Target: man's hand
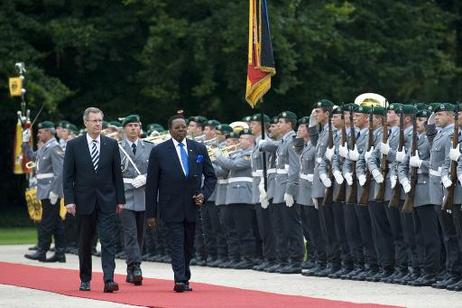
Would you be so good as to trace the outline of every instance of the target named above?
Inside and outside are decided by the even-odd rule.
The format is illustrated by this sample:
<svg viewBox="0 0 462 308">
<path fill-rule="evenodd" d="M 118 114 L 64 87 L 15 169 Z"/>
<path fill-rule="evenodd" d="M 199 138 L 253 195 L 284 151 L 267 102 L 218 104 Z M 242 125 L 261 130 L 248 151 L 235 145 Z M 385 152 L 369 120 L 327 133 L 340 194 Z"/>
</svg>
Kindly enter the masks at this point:
<svg viewBox="0 0 462 308">
<path fill-rule="evenodd" d="M 353 183 L 352 173 L 345 173 L 344 176 L 344 178 L 349 186 L 351 186 Z"/>
<path fill-rule="evenodd" d="M 197 193 L 199 194 L 195 194 L 193 197 L 194 202 L 196 206 L 200 206 L 199 207 L 203 205 L 204 201 L 204 195 L 201 193 Z"/>
<path fill-rule="evenodd" d="M 404 146 L 402 150 L 403 151 L 399 151 L 399 149 L 396 153 L 396 161 L 400 162 L 400 163 L 404 162 L 405 156 L 406 154 L 405 153 Z"/>
<path fill-rule="evenodd" d="M 23 131 L 22 136 L 22 142 L 25 143 L 29 142 L 30 140 L 31 134 L 30 129 L 27 129 Z"/>
<path fill-rule="evenodd" d="M 372 145 L 370 150 L 365 152 L 365 156 L 364 156 L 366 161 L 368 161 L 370 157 L 371 157 L 374 150 L 374 145 L 373 147 Z"/>
<path fill-rule="evenodd" d="M 448 176 L 443 176 L 445 177 L 442 177 L 441 181 L 443 185 L 446 189 L 450 187 L 452 184 L 451 178 L 450 180 Z"/>
<path fill-rule="evenodd" d="M 70 215 L 75 216 L 76 212 L 76 205 L 73 203 L 69 204 L 68 204 L 64 207 L 66 207 L 67 213 L 72 214 Z"/>
<path fill-rule="evenodd" d="M 366 176 L 367 175 L 361 174 L 357 176 L 359 184 L 361 187 L 365 185 L 363 184 L 365 184 L 367 179 Z"/>
<path fill-rule="evenodd" d="M 319 176 L 319 177 L 324 186 L 327 187 L 327 188 L 332 186 L 332 182 L 331 181 L 327 176 L 326 174 L 322 173 Z"/>
<path fill-rule="evenodd" d="M 124 207 L 124 204 L 117 204 L 116 211 L 117 214 L 119 214 L 123 211 Z"/>
<path fill-rule="evenodd" d="M 157 224 L 156 219 L 153 217 L 147 219 L 147 224 L 148 228 L 153 229 L 155 229 Z"/>
<path fill-rule="evenodd" d="M 372 172 L 373 177 L 376 182 L 380 184 L 381 183 L 383 183 L 384 179 L 384 178 L 382 174 L 378 169 L 374 169 Z"/>
<path fill-rule="evenodd" d="M 397 176 L 395 175 L 391 175 L 390 178 L 390 185 L 392 189 L 394 189 L 397 183 Z"/>
<path fill-rule="evenodd" d="M 347 159 L 348 157 L 348 150 L 347 145 L 345 142 L 342 146 L 342 144 L 339 145 L 339 155 L 342 157 Z"/>
<path fill-rule="evenodd" d="M 294 199 L 293 196 L 287 193 L 285 193 L 283 198 L 285 202 L 287 207 L 292 207 L 294 203 Z"/>
<path fill-rule="evenodd" d="M 59 196 L 53 192 L 51 190 L 49 194 L 49 199 L 51 204 L 54 205 L 56 204 Z"/>
<path fill-rule="evenodd" d="M 387 143 L 385 143 L 381 142 L 380 146 L 380 150 L 381 154 L 386 155 L 388 155 L 389 152 L 391 148 L 390 148 L 388 140 Z"/>
<path fill-rule="evenodd" d="M 429 125 L 433 125 L 435 124 L 435 120 L 436 114 L 433 112 L 427 120 L 427 124 Z"/>
<path fill-rule="evenodd" d="M 449 154 L 449 158 L 453 161 L 457 162 L 461 154 L 460 151 L 460 144 L 457 144 L 456 148 L 451 148 Z"/>
<path fill-rule="evenodd" d="M 411 187 L 410 182 L 407 178 L 404 178 L 401 182 L 401 184 L 405 193 L 407 194 L 408 193 L 411 191 Z"/>
<path fill-rule="evenodd" d="M 133 180 L 132 184 L 134 188 L 138 188 L 144 186 L 146 183 L 146 175 L 142 175 L 144 174 L 140 175 L 139 175 L 135 178 Z"/>
<path fill-rule="evenodd" d="M 262 197 L 260 194 L 260 203 L 262 208 L 264 209 L 268 208 L 269 204 L 269 202 L 267 196 Z"/>
<path fill-rule="evenodd" d="M 358 161 L 359 159 L 360 154 L 359 153 L 357 147 L 357 145 L 355 145 L 353 150 L 349 150 L 349 159 L 353 161 Z"/>
<path fill-rule="evenodd" d="M 339 170 L 335 170 L 333 173 L 333 175 L 335 179 L 335 180 L 339 185 L 343 184 L 344 180 L 344 179 L 341 172 Z"/>
<path fill-rule="evenodd" d="M 422 164 L 422 161 L 419 156 L 417 152 L 416 155 L 412 156 L 409 161 L 409 165 L 412 167 L 420 168 Z"/>
<path fill-rule="evenodd" d="M 334 155 L 335 150 L 333 146 L 332 148 L 327 148 L 325 154 L 325 156 L 331 163 L 332 159 L 332 158 Z"/>
</svg>

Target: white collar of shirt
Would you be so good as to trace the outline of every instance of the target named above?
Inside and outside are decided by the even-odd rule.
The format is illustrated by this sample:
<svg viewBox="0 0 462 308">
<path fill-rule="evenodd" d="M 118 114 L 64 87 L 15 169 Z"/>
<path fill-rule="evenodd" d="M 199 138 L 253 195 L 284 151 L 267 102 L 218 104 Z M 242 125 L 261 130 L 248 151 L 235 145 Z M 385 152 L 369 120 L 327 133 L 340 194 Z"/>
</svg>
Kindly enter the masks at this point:
<svg viewBox="0 0 462 308">
<path fill-rule="evenodd" d="M 87 143 L 91 154 L 92 150 L 92 144 L 93 140 L 97 140 L 96 145 L 99 153 L 100 151 L 100 147 L 101 139 L 99 134 L 98 137 L 96 139 L 92 139 L 89 134 L 86 134 Z"/>
<path fill-rule="evenodd" d="M 137 148 L 139 144 L 139 139 L 138 139 L 134 142 L 131 141 L 127 139 L 126 140 L 130 148 L 134 147 L 133 146 L 134 143 Z"/>
<path fill-rule="evenodd" d="M 181 157 L 179 142 L 173 138 L 172 137 L 173 144 L 174 142 L 175 149 L 177 153 L 178 158 L 184 173 L 185 175 L 186 173 Z M 183 139 L 181 143 L 182 143 L 185 150 L 188 156 L 189 156 L 188 151 L 186 139 Z"/>
</svg>

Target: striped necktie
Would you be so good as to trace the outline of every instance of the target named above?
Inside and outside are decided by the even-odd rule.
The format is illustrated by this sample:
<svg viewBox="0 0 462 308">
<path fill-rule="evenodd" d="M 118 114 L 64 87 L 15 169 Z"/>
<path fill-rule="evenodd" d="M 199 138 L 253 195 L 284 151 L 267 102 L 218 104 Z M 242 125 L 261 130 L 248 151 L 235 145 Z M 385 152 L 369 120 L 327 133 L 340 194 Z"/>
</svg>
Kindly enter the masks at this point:
<svg viewBox="0 0 462 308">
<path fill-rule="evenodd" d="M 92 140 L 92 147 L 91 154 L 91 158 L 94 168 L 95 172 L 98 168 L 99 158 L 99 152 L 97 146 L 97 140 Z"/>
</svg>

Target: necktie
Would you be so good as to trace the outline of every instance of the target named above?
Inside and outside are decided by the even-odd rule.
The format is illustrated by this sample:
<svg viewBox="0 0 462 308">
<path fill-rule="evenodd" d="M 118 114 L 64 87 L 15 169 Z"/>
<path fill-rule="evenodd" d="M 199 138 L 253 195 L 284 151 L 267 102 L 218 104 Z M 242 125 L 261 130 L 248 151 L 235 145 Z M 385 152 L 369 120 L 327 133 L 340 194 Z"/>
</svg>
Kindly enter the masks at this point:
<svg viewBox="0 0 462 308">
<path fill-rule="evenodd" d="M 188 176 L 189 172 L 189 165 L 188 156 L 185 149 L 184 150 L 184 145 L 183 143 L 179 143 L 180 150 L 180 154 L 182 163 L 184 170 L 185 176 Z"/>
<path fill-rule="evenodd" d="M 136 144 L 134 143 L 132 143 L 132 150 L 134 155 L 136 155 Z"/>
<path fill-rule="evenodd" d="M 94 168 L 95 172 L 98 168 L 99 158 L 99 152 L 97 146 L 97 140 L 92 140 L 92 147 L 91 154 L 91 158 Z"/>
<path fill-rule="evenodd" d="M 359 139 L 360 135 L 360 131 L 358 131 L 356 139 Z"/>
</svg>

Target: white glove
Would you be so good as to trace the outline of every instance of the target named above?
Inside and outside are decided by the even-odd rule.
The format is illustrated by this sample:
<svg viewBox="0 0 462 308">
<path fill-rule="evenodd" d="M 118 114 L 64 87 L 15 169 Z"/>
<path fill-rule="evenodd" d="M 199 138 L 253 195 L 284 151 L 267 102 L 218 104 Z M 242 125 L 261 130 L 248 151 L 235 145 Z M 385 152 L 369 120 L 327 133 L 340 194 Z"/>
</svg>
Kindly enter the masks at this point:
<svg viewBox="0 0 462 308">
<path fill-rule="evenodd" d="M 442 177 L 441 181 L 443 185 L 446 189 L 450 187 L 452 185 L 452 181 L 450 180 L 448 176 L 443 176 L 445 177 Z"/>
<path fill-rule="evenodd" d="M 410 161 L 409 159 L 409 164 L 411 167 L 415 167 L 420 168 L 422 164 L 422 160 L 420 159 L 418 154 L 414 155 L 416 156 L 411 156 Z"/>
<path fill-rule="evenodd" d="M 339 155 L 342 157 L 347 159 L 348 157 L 348 150 L 347 145 L 345 142 L 344 145 L 340 144 L 339 147 Z"/>
<path fill-rule="evenodd" d="M 358 161 L 360 155 L 357 148 L 357 146 L 356 144 L 353 150 L 349 150 L 349 155 L 348 155 L 350 160 L 354 161 Z"/>
<path fill-rule="evenodd" d="M 373 176 L 375 181 L 380 184 L 381 183 L 383 183 L 384 179 L 384 178 L 382 174 L 378 169 L 374 169 L 372 172 L 372 176 Z"/>
<path fill-rule="evenodd" d="M 360 175 L 358 175 L 358 180 L 359 184 L 361 187 L 364 186 L 365 182 L 366 184 L 366 175 L 362 174 Z"/>
<path fill-rule="evenodd" d="M 365 153 L 364 157 L 366 161 L 368 161 L 370 157 L 371 157 L 374 150 L 374 146 L 372 146 L 370 150 L 365 152 Z"/>
<path fill-rule="evenodd" d="M 258 186 L 259 191 L 260 195 L 260 199 L 266 198 L 267 200 L 267 192 L 265 191 L 263 178 L 262 178 Z"/>
<path fill-rule="evenodd" d="M 294 199 L 292 195 L 285 193 L 284 196 L 284 200 L 286 204 L 287 207 L 292 207 L 294 203 Z"/>
<path fill-rule="evenodd" d="M 310 115 L 309 122 L 309 127 L 313 127 L 317 125 L 318 123 L 315 116 L 314 115 Z"/>
<path fill-rule="evenodd" d="M 344 179 L 340 171 L 339 170 L 335 170 L 333 173 L 333 175 L 335 179 L 336 183 L 340 185 L 343 184 L 344 180 Z"/>
<path fill-rule="evenodd" d="M 427 120 L 427 124 L 430 125 L 434 125 L 435 123 L 435 118 L 436 114 L 433 112 Z"/>
<path fill-rule="evenodd" d="M 219 157 L 223 156 L 223 154 L 221 150 L 222 149 L 217 148 L 214 150 L 214 154 L 216 158 Z"/>
<path fill-rule="evenodd" d="M 262 208 L 264 209 L 268 208 L 269 204 L 269 202 L 266 196 L 263 199 L 261 195 L 260 194 L 260 203 Z"/>
<path fill-rule="evenodd" d="M 396 161 L 400 162 L 400 163 L 404 162 L 405 156 L 406 154 L 405 153 L 404 146 L 402 151 L 397 150 L 399 151 L 396 152 Z"/>
<path fill-rule="evenodd" d="M 406 178 L 402 180 L 401 183 L 402 186 L 404 191 L 406 194 L 410 192 L 411 188 L 411 186 L 409 180 Z"/>
<path fill-rule="evenodd" d="M 56 204 L 58 199 L 58 195 L 51 191 L 50 191 L 49 195 L 49 199 L 51 204 L 54 205 Z"/>
<path fill-rule="evenodd" d="M 397 176 L 393 175 L 391 175 L 390 178 L 391 188 L 394 189 L 397 183 Z"/>
<path fill-rule="evenodd" d="M 456 148 L 451 148 L 449 154 L 449 158 L 452 160 L 457 162 L 461 154 L 459 148 L 460 144 L 457 144 Z"/>
<path fill-rule="evenodd" d="M 332 158 L 334 155 L 335 150 L 333 146 L 332 148 L 327 148 L 325 154 L 326 159 L 328 159 L 331 163 L 332 159 Z"/>
<path fill-rule="evenodd" d="M 319 177 L 325 187 L 327 187 L 327 188 L 332 186 L 332 182 L 331 181 L 327 176 L 327 175 L 323 173 L 322 175 L 321 173 Z"/>
<path fill-rule="evenodd" d="M 353 183 L 352 173 L 345 173 L 344 178 L 349 186 L 351 186 Z"/>
<path fill-rule="evenodd" d="M 146 175 L 139 175 L 135 178 L 134 178 L 132 183 L 133 187 L 138 188 L 144 186 L 146 183 Z"/>
<path fill-rule="evenodd" d="M 25 129 L 22 134 L 22 142 L 25 143 L 29 142 L 30 140 L 31 134 L 30 129 Z"/>
<path fill-rule="evenodd" d="M 380 146 L 380 150 L 381 154 L 385 155 L 389 155 L 388 154 L 391 148 L 390 147 L 388 142 L 386 143 L 381 142 Z"/>
</svg>

